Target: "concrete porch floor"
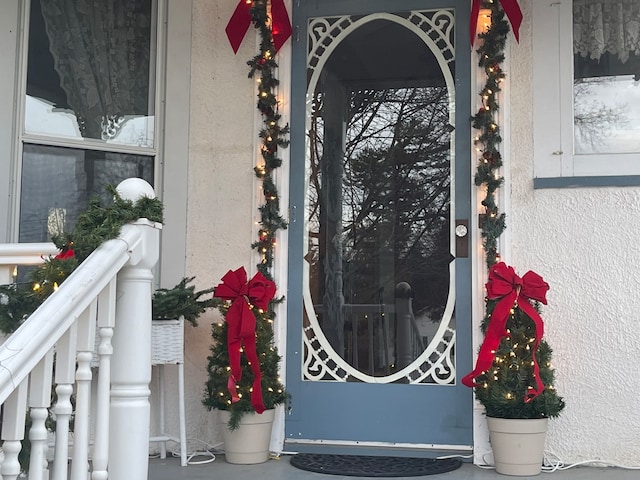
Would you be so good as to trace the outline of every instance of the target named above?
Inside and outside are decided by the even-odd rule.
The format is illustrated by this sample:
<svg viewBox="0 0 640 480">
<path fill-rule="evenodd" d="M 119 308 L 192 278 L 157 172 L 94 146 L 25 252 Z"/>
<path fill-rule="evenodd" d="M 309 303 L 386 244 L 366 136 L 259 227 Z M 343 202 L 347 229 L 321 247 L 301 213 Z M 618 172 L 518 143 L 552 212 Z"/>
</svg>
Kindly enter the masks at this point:
<svg viewBox="0 0 640 480">
<path fill-rule="evenodd" d="M 215 461 L 205 464 L 181 467 L 178 458 L 156 459 L 151 459 L 149 467 L 149 480 L 334 480 L 355 480 L 373 477 L 358 477 L 334 475 L 327 475 L 309 472 L 298 469 L 289 464 L 290 456 L 283 456 L 279 459 L 273 459 L 263 464 L 251 465 L 234 465 L 226 463 L 223 455 L 216 455 Z M 582 480 L 637 480 L 640 476 L 640 470 L 629 470 L 614 468 L 586 467 L 575 467 L 568 470 L 545 473 L 532 477 L 510 477 L 501 475 L 490 469 L 483 469 L 465 462 L 460 469 L 447 473 L 438 475 L 417 477 L 396 477 L 397 480 L 489 480 L 514 478 L 515 479 Z M 192 461 L 205 460 L 205 457 L 196 457 Z"/>
</svg>

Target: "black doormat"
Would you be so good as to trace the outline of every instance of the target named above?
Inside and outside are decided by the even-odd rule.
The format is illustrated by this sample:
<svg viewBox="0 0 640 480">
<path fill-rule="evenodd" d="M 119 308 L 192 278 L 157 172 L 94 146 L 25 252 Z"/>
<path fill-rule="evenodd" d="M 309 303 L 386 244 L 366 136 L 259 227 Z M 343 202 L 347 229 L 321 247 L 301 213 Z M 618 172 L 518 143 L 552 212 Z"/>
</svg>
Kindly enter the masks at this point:
<svg viewBox="0 0 640 480">
<path fill-rule="evenodd" d="M 335 475 L 367 477 L 400 477 L 423 476 L 444 473 L 458 469 L 462 463 L 460 459 L 435 459 L 425 458 L 348 455 L 299 453 L 291 458 L 290 464 L 303 470 L 319 473 Z"/>
</svg>

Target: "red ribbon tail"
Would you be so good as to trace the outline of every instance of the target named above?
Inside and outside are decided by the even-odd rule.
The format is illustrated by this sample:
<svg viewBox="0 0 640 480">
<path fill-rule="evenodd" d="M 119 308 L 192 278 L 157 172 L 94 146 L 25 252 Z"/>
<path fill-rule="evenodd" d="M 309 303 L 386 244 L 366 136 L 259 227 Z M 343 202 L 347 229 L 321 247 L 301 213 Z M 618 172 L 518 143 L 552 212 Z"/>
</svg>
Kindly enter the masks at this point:
<svg viewBox="0 0 640 480">
<path fill-rule="evenodd" d="M 233 403 L 240 401 L 237 395 L 236 384 L 242 378 L 241 359 L 241 355 L 242 339 L 240 335 L 242 316 L 242 304 L 246 304 L 243 298 L 239 297 L 232 304 L 227 314 L 226 320 L 227 324 L 227 348 L 229 357 L 230 369 L 230 373 L 228 383 L 228 389 Z"/>
<path fill-rule="evenodd" d="M 475 378 L 484 373 L 490 369 L 494 361 L 496 352 L 502 339 L 506 333 L 506 323 L 511 309 L 517 296 L 517 292 L 513 291 L 508 295 L 502 298 L 496 305 L 492 314 L 483 343 L 480 349 L 474 370 L 470 373 L 463 377 L 462 382 L 465 386 L 472 387 L 481 386 L 475 382 Z"/>
<path fill-rule="evenodd" d="M 514 35 L 517 41 L 519 42 L 519 30 L 523 19 L 523 15 L 517 0 L 500 0 L 503 9 L 511 24 Z"/>
<path fill-rule="evenodd" d="M 250 13 L 251 3 L 248 3 L 244 0 L 240 0 L 225 29 L 228 38 L 234 52 L 236 54 L 251 24 L 252 18 Z"/>
<path fill-rule="evenodd" d="M 254 344 L 255 343 L 256 323 L 256 319 L 247 302 L 244 298 L 238 300 L 241 309 L 240 316 L 240 325 L 238 335 L 245 340 L 245 344 L 253 339 Z"/>
<path fill-rule="evenodd" d="M 284 1 L 285 0 L 272 0 L 271 5 L 272 27 L 272 33 L 275 51 L 276 52 L 280 49 L 292 34 L 292 28 L 291 24 Z"/>
<path fill-rule="evenodd" d="M 470 38 L 471 46 L 473 47 L 476 38 L 477 32 L 477 26 L 481 4 L 481 0 L 473 0 L 471 13 L 470 24 Z"/>
</svg>

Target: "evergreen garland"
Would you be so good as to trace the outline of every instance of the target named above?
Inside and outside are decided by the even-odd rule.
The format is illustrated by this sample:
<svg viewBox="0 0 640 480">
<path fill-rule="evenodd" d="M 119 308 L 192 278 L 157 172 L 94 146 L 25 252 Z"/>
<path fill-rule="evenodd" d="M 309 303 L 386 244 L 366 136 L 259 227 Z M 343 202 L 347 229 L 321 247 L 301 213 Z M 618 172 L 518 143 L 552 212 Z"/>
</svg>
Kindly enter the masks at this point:
<svg viewBox="0 0 640 480">
<path fill-rule="evenodd" d="M 480 93 L 482 105 L 477 114 L 472 117 L 472 126 L 480 132 L 475 139 L 476 148 L 481 154 L 475 176 L 475 186 L 486 188 L 482 204 L 484 211 L 480 217 L 480 226 L 486 258 L 486 264 L 489 268 L 500 260 L 497 248 L 498 239 L 506 228 L 505 214 L 500 212 L 496 200 L 496 192 L 502 185 L 505 179 L 498 173 L 503 164 L 499 149 L 502 140 L 497 119 L 499 109 L 498 95 L 501 90 L 501 82 L 506 78 L 501 66 L 505 59 L 504 50 L 510 28 L 499 2 L 485 1 L 482 6 L 491 10 L 491 23 L 487 31 L 478 35 L 482 41 L 477 51 L 479 58 L 479 65 L 486 73 L 486 82 Z"/>
<path fill-rule="evenodd" d="M 289 126 L 280 124 L 281 116 L 278 112 L 278 101 L 275 93 L 279 82 L 275 75 L 278 66 L 274 59 L 275 55 L 275 49 L 267 11 L 268 0 L 254 0 L 250 10 L 253 24 L 260 34 L 260 52 L 247 62 L 250 68 L 248 76 L 252 78 L 259 73 L 257 109 L 262 113 L 263 127 L 259 133 L 262 143 L 260 152 L 265 164 L 254 167 L 255 175 L 262 181 L 264 203 L 260 208 L 260 228 L 257 241 L 252 244 L 252 248 L 256 249 L 261 256 L 261 261 L 257 266 L 259 271 L 269 280 L 273 280 L 270 270 L 273 265 L 276 236 L 278 230 L 287 228 L 287 221 L 280 215 L 279 194 L 273 176 L 274 170 L 282 165 L 282 161 L 278 155 L 278 147 L 286 147 L 290 144 L 287 136 L 289 132 Z"/>
<path fill-rule="evenodd" d="M 62 252 L 72 249 L 79 264 L 83 261 L 97 248 L 106 241 L 117 237 L 120 233 L 122 226 L 142 218 L 159 223 L 163 223 L 163 206 L 159 199 L 143 196 L 135 202 L 122 198 L 118 193 L 115 186 L 109 185 L 105 188 L 113 199 L 111 203 L 104 205 L 99 197 L 95 196 L 90 200 L 87 209 L 78 217 L 73 233 L 55 237 L 51 239 Z"/>
<path fill-rule="evenodd" d="M 47 258 L 30 273 L 28 282 L 0 286 L 0 331 L 10 333 L 16 330 L 28 316 L 44 302 L 73 271 L 81 263 L 98 247 L 105 241 L 116 238 L 120 233 L 122 226 L 142 218 L 155 222 L 163 223 L 163 204 L 156 198 L 142 197 L 135 202 L 121 198 L 112 184 L 105 188 L 114 200 L 105 206 L 98 197 L 92 198 L 84 212 L 78 218 L 73 232 L 52 237 L 52 241 L 60 250 L 60 254 Z"/>
<path fill-rule="evenodd" d="M 0 331 L 4 333 L 13 333 L 20 325 L 41 303 L 41 299 L 32 291 L 32 284 L 21 284 L 0 285 Z"/>
</svg>

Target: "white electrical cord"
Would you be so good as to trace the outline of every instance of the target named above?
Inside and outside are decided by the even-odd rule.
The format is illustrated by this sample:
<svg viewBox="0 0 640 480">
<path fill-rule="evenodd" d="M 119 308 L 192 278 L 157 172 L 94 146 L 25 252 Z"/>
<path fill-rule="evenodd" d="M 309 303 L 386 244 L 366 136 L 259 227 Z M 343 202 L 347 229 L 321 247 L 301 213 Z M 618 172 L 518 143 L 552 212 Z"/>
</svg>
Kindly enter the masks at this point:
<svg viewBox="0 0 640 480">
<path fill-rule="evenodd" d="M 216 460 L 216 453 L 220 454 L 222 451 L 216 448 L 223 443 L 219 443 L 215 445 L 211 445 L 201 440 L 191 438 L 193 439 L 187 439 L 187 465 L 199 465 L 211 463 Z M 171 452 L 172 456 L 179 458 L 180 456 L 180 444 L 176 442 L 176 447 Z M 189 442 L 196 442 L 204 448 L 197 448 L 189 453 Z M 195 457 L 208 457 L 202 460 L 193 460 Z"/>
<path fill-rule="evenodd" d="M 436 460 L 440 460 L 457 458 L 466 459 L 473 458 L 473 454 L 466 455 L 458 454 L 451 454 L 453 455 L 448 455 L 440 456 L 436 457 Z"/>
<path fill-rule="evenodd" d="M 543 462 L 542 471 L 545 473 L 552 473 L 558 471 L 562 471 L 579 466 L 585 465 L 595 467 L 612 467 L 631 470 L 640 470 L 640 466 L 629 466 L 607 461 L 594 459 L 590 460 L 585 460 L 569 464 L 565 464 L 554 454 L 550 452 L 545 452 Z"/>
</svg>

